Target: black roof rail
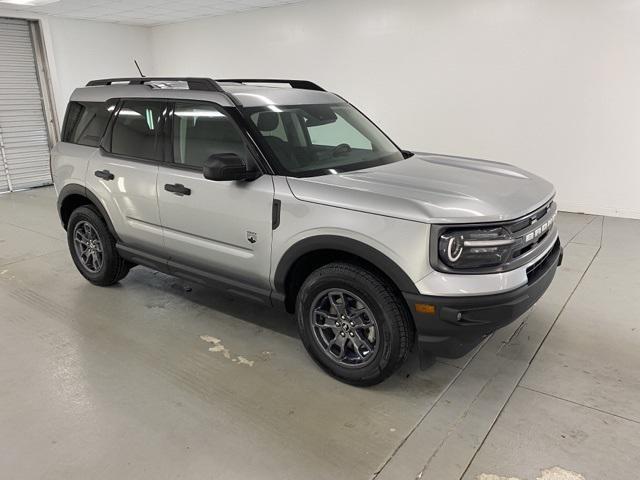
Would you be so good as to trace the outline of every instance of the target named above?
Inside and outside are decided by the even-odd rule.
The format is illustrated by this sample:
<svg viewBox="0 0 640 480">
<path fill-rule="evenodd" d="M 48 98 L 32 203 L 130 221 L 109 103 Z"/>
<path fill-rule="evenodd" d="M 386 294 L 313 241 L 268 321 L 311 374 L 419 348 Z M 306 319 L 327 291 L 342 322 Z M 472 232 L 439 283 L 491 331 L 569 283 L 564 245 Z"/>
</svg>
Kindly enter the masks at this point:
<svg viewBox="0 0 640 480">
<path fill-rule="evenodd" d="M 215 82 L 228 82 L 245 84 L 248 83 L 265 83 L 280 84 L 278 83 L 288 84 L 295 89 L 303 89 L 321 91 L 325 91 L 322 87 L 310 81 L 306 80 L 277 79 L 276 79 L 216 79 Z"/>
<path fill-rule="evenodd" d="M 104 86 L 111 85 L 115 83 L 125 83 L 129 85 L 143 85 L 149 82 L 176 82 L 181 81 L 187 83 L 189 90 L 198 90 L 224 92 L 217 82 L 209 78 L 199 77 L 125 77 L 123 78 L 112 78 L 93 80 L 88 82 L 86 86 Z"/>
</svg>

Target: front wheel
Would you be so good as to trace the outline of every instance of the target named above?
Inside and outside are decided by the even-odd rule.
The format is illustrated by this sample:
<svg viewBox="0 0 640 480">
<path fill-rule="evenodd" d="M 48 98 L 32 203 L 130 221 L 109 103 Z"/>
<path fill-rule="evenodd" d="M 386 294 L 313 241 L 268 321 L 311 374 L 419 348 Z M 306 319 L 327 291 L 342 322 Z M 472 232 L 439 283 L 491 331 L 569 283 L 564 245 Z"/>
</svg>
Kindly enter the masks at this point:
<svg viewBox="0 0 640 480">
<path fill-rule="evenodd" d="M 349 384 L 364 386 L 377 384 L 393 373 L 407 357 L 413 338 L 413 331 L 404 305 L 385 280 L 362 267 L 345 263 L 332 263 L 315 270 L 305 281 L 298 294 L 296 309 L 300 335 L 308 352 L 321 367 L 337 378 Z"/>
</svg>

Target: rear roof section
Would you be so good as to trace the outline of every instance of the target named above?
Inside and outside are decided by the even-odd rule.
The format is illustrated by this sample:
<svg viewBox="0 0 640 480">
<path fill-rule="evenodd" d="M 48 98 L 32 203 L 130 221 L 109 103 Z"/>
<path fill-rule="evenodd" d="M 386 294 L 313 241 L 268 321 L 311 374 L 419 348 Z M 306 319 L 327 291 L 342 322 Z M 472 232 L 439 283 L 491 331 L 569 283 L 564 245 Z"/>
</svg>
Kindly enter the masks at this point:
<svg viewBox="0 0 640 480">
<path fill-rule="evenodd" d="M 278 87 L 262 85 L 252 85 L 233 83 L 223 83 L 219 84 L 224 90 L 232 95 L 243 106 L 250 107 L 274 105 L 292 105 L 309 104 L 332 103 L 340 103 L 345 101 L 331 92 L 321 91 L 276 86 Z"/>
<path fill-rule="evenodd" d="M 189 100 L 210 101 L 226 107 L 240 106 L 253 107 L 276 105 L 290 105 L 332 103 L 339 103 L 344 101 L 339 97 L 322 89 L 311 82 L 296 80 L 227 80 L 215 81 L 210 79 L 164 78 L 147 78 L 115 79 L 94 80 L 85 87 L 76 89 L 71 96 L 71 101 L 104 101 L 114 98 L 163 98 Z M 270 84 L 289 84 L 290 86 L 274 86 Z"/>
</svg>

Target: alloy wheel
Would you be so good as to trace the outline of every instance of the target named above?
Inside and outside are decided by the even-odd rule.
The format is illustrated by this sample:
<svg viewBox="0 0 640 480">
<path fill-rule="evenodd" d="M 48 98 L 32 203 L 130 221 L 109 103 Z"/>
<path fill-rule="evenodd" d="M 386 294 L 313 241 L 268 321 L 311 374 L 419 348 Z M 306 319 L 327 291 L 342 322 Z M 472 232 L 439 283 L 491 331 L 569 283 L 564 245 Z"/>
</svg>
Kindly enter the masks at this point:
<svg viewBox="0 0 640 480">
<path fill-rule="evenodd" d="M 371 310 L 361 298 L 353 293 L 343 289 L 330 289 L 322 292 L 312 302 L 310 311 L 312 328 L 315 339 L 328 357 L 342 366 L 349 367 L 363 367 L 371 362 L 378 350 L 379 344 L 379 328 L 376 320 Z"/>
<path fill-rule="evenodd" d="M 104 255 L 102 243 L 96 230 L 88 221 L 80 221 L 75 226 L 73 234 L 74 247 L 77 257 L 85 269 L 92 273 L 98 273 L 102 268 L 104 261 Z"/>
</svg>

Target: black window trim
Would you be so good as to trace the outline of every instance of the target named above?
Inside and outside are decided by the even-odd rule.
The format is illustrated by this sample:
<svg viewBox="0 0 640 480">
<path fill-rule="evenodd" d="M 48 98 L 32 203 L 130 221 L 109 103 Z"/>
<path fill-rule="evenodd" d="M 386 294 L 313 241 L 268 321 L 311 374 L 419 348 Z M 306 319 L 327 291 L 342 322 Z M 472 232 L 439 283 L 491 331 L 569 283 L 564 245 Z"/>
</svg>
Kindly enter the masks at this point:
<svg viewBox="0 0 640 480">
<path fill-rule="evenodd" d="M 116 105 L 110 117 L 102 139 L 98 146 L 103 154 L 112 157 L 148 164 L 155 164 L 181 170 L 196 171 L 201 171 L 200 168 L 187 166 L 174 163 L 172 130 L 173 118 L 173 109 L 176 102 L 200 103 L 213 105 L 226 113 L 239 129 L 247 142 L 250 151 L 258 167 L 263 174 L 272 175 L 281 174 L 274 168 L 274 164 L 265 153 L 264 147 L 259 139 L 260 137 L 246 120 L 237 107 L 225 107 L 214 101 L 206 100 L 191 100 L 187 98 L 157 97 L 116 97 L 105 100 L 105 102 L 114 101 Z M 162 132 L 164 139 L 163 161 L 153 160 L 117 154 L 111 151 L 112 134 L 116 116 L 125 100 L 153 101 L 164 102 L 167 107 L 163 120 L 165 127 Z"/>
<path fill-rule="evenodd" d="M 165 125 L 166 127 L 169 106 L 169 102 L 166 98 L 146 97 L 122 97 L 122 98 L 106 100 L 117 100 L 116 106 L 110 117 L 107 127 L 99 146 L 102 153 L 110 157 L 122 159 L 150 165 L 159 165 L 167 163 L 166 144 L 167 139 Z M 162 159 L 158 160 L 115 153 L 112 151 L 113 129 L 118 115 L 125 101 L 141 101 L 159 103 L 166 105 L 161 118 L 162 127 L 159 132 L 161 136 L 160 141 L 162 144 Z"/>
<path fill-rule="evenodd" d="M 102 138 L 97 147 L 105 155 L 148 164 L 161 164 L 171 168 L 195 171 L 200 169 L 174 163 L 173 154 L 172 122 L 173 106 L 177 102 L 185 102 L 211 104 L 225 112 L 233 119 L 247 141 L 250 150 L 256 163 L 263 174 L 284 176 L 291 175 L 281 168 L 275 156 L 258 131 L 237 107 L 226 107 L 209 100 L 192 100 L 185 98 L 159 97 L 115 97 L 104 100 L 104 103 L 115 102 L 116 106 L 112 112 Z M 111 151 L 111 143 L 114 120 L 121 107 L 124 100 L 156 101 L 163 102 L 168 106 L 163 119 L 165 127 L 162 132 L 164 140 L 163 157 L 162 161 L 153 160 L 116 154 Z M 368 120 L 393 144 L 398 148 L 405 158 L 411 157 L 413 152 L 401 149 L 388 135 L 360 110 L 341 96 L 336 95 L 344 102 L 354 108 Z M 69 107 L 67 107 L 63 124 L 63 135 L 67 124 L 69 112 Z M 302 177 L 315 175 L 302 175 Z"/>
</svg>

